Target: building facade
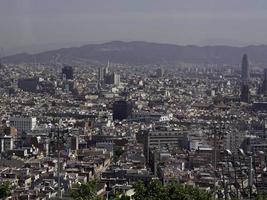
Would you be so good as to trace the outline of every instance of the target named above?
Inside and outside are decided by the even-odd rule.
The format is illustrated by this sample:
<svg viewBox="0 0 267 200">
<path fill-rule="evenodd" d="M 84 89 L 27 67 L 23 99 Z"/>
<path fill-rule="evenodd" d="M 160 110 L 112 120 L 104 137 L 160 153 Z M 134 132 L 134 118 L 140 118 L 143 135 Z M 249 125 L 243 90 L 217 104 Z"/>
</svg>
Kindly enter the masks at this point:
<svg viewBox="0 0 267 200">
<path fill-rule="evenodd" d="M 18 133 L 20 134 L 20 133 L 24 132 L 28 132 L 32 130 L 36 127 L 37 121 L 36 117 L 24 116 L 12 116 L 11 118 L 10 116 L 9 122 L 10 120 L 10 125 L 16 128 Z"/>
</svg>

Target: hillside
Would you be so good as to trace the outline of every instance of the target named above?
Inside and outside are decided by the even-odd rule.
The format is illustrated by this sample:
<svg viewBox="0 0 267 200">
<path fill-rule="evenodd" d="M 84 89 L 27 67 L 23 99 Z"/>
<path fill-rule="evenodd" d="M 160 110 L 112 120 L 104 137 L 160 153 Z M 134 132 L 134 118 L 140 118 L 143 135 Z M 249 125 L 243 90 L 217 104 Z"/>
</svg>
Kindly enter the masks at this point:
<svg viewBox="0 0 267 200">
<path fill-rule="evenodd" d="M 34 62 L 49 63 L 57 61 L 64 63 L 75 63 L 79 62 L 86 63 L 105 63 L 109 60 L 114 63 L 128 64 L 132 65 L 143 64 L 159 64 L 166 63 L 170 64 L 182 62 L 187 63 L 215 63 L 236 64 L 240 63 L 242 55 L 246 52 L 249 56 L 250 60 L 254 63 L 267 64 L 267 45 L 241 47 L 219 46 L 206 46 L 202 47 L 196 46 L 183 46 L 168 44 L 163 44 L 143 42 L 128 42 L 114 41 L 109 43 L 99 44 L 91 44 L 79 47 L 66 48 L 35 54 L 28 54 L 24 53 L 6 57 L 1 60 L 6 63 L 22 63 Z"/>
</svg>

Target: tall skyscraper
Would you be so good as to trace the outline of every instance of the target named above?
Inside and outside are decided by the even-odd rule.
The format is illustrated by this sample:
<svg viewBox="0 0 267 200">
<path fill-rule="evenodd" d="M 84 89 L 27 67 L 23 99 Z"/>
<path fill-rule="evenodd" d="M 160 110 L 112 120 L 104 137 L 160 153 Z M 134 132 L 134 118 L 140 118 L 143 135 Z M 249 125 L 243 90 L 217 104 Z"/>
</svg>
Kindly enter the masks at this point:
<svg viewBox="0 0 267 200">
<path fill-rule="evenodd" d="M 62 69 L 62 75 L 63 79 L 68 80 L 72 80 L 74 76 L 73 75 L 73 68 L 70 66 L 64 66 Z"/>
<path fill-rule="evenodd" d="M 109 72 L 110 74 L 109 69 L 109 60 L 108 63 L 106 67 L 100 67 L 98 70 L 98 81 L 101 86 L 105 81 L 106 77 L 109 76 Z"/>
<path fill-rule="evenodd" d="M 2 61 L 0 57 L 0 69 L 4 67 L 4 64 L 3 66 Z"/>
<path fill-rule="evenodd" d="M 242 60 L 241 76 L 241 79 L 243 83 L 245 83 L 249 81 L 250 76 L 249 67 L 249 63 L 247 54 L 244 54 Z"/>
<path fill-rule="evenodd" d="M 262 93 L 265 94 L 267 94 L 267 68 L 265 68 L 264 71 L 264 76 L 262 86 L 261 90 L 262 88 Z"/>
<path fill-rule="evenodd" d="M 110 64 L 108 60 L 107 66 L 104 68 L 104 74 L 105 76 L 109 74 L 109 68 Z"/>
<path fill-rule="evenodd" d="M 248 84 L 242 84 L 241 91 L 240 99 L 243 103 L 244 102 L 248 103 L 250 99 L 250 93 Z"/>
<path fill-rule="evenodd" d="M 115 73 L 114 74 L 114 85 L 116 85 L 116 86 L 120 85 L 120 75 Z"/>
<path fill-rule="evenodd" d="M 267 83 L 267 68 L 265 68 L 264 71 L 264 81 L 266 81 Z"/>
<path fill-rule="evenodd" d="M 118 86 L 120 83 L 120 75 L 116 73 L 112 72 L 114 73 L 111 73 L 107 74 L 104 78 L 104 83 L 108 85 L 114 85 Z"/>
<path fill-rule="evenodd" d="M 101 83 L 103 83 L 105 75 L 104 68 L 99 68 L 98 71 L 98 81 Z"/>
</svg>

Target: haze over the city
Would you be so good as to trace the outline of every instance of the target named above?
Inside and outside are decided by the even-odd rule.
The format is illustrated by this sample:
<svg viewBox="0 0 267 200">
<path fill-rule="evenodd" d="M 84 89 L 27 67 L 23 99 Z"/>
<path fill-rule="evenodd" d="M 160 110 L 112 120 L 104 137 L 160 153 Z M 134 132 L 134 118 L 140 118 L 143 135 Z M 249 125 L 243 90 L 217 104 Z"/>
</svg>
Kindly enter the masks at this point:
<svg viewBox="0 0 267 200">
<path fill-rule="evenodd" d="M 267 23 L 267 0 L 0 0 L 0 199 L 13 200 L 164 200 L 267 200 Z"/>
<path fill-rule="evenodd" d="M 54 48 L 79 45 L 91 43 L 98 43 L 115 40 L 131 41 L 135 40 L 179 44 L 215 45 L 220 44 L 236 46 L 243 46 L 252 44 L 266 44 L 267 26 L 266 28 L 267 12 L 267 1 L 263 0 L 203 0 L 199 1 L 195 0 L 170 0 L 166 1 L 158 0 L 90 0 L 80 0 L 76 1 L 66 0 L 1 0 L 0 5 L 0 25 L 1 29 L 0 40 L 0 48 L 7 52 L 22 48 L 31 49 L 28 47 L 43 48 Z"/>
</svg>

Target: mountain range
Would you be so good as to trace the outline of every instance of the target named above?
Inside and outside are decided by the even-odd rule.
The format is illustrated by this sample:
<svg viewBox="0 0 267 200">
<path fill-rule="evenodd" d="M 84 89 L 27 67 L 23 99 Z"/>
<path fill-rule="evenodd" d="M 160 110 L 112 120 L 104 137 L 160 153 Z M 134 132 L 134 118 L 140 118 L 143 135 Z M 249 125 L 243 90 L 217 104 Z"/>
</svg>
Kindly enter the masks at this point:
<svg viewBox="0 0 267 200">
<path fill-rule="evenodd" d="M 59 62 L 68 64 L 87 63 L 93 64 L 106 63 L 108 60 L 113 63 L 134 65 L 157 64 L 197 63 L 228 64 L 240 64 L 242 55 L 247 53 L 252 63 L 263 64 L 267 64 L 267 45 L 258 45 L 242 47 L 222 46 L 199 46 L 191 45 L 185 46 L 170 44 L 164 44 L 138 41 L 130 42 L 114 41 L 101 44 L 90 44 L 79 47 L 63 48 L 35 54 L 22 53 L 2 58 L 3 63 L 31 63 L 35 62 L 42 63 L 52 63 Z"/>
</svg>

